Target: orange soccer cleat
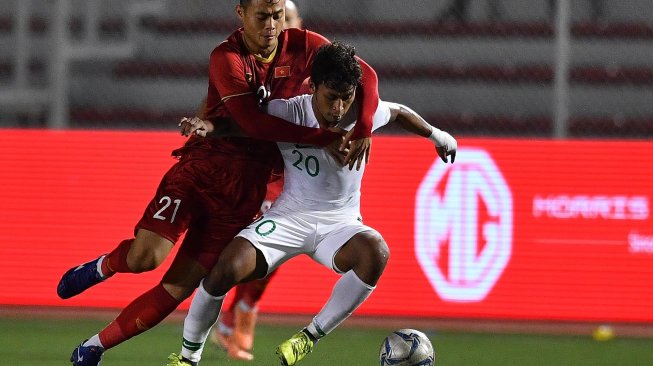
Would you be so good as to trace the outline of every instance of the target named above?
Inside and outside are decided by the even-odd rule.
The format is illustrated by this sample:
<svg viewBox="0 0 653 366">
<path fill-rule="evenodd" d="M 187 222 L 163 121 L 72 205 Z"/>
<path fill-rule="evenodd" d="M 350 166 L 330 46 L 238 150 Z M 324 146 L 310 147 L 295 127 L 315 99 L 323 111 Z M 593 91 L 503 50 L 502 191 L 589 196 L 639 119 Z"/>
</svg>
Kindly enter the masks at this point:
<svg viewBox="0 0 653 366">
<path fill-rule="evenodd" d="M 255 307 L 248 311 L 244 311 L 238 306 L 235 307 L 235 328 L 232 335 L 234 343 L 236 343 L 240 349 L 249 351 L 253 348 L 254 334 L 258 311 Z"/>
<path fill-rule="evenodd" d="M 219 329 L 214 329 L 211 335 L 211 342 L 217 346 L 225 350 L 227 355 L 230 359 L 247 361 L 252 361 L 254 358 L 253 354 L 247 351 L 240 348 L 233 340 L 233 336 L 219 331 Z"/>
<path fill-rule="evenodd" d="M 225 351 L 228 350 L 230 342 L 230 335 L 227 334 L 219 331 L 217 328 L 212 331 L 210 339 L 213 344 L 225 350 Z"/>
<path fill-rule="evenodd" d="M 245 350 L 239 348 L 236 344 L 232 342 L 227 350 L 227 354 L 229 358 L 237 360 L 250 361 L 252 361 L 254 358 L 253 354 Z"/>
</svg>

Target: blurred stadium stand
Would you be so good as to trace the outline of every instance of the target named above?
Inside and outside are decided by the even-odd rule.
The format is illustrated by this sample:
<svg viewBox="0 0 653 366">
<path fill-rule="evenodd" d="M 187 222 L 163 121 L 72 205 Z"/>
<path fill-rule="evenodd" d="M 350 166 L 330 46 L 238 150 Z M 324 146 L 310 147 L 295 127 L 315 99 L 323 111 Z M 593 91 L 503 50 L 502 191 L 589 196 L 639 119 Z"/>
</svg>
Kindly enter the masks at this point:
<svg viewBox="0 0 653 366">
<path fill-rule="evenodd" d="M 331 39 L 350 42 L 379 73 L 381 98 L 409 105 L 433 123 L 459 135 L 526 136 L 548 137 L 553 135 L 555 31 L 548 0 L 470 0 L 465 16 L 442 20 L 439 16 L 449 8 L 450 1 L 420 0 L 401 2 L 386 0 L 360 0 L 355 5 L 345 0 L 322 2 L 297 0 L 307 28 L 322 33 Z M 206 91 L 208 54 L 239 24 L 232 9 L 237 1 L 187 0 L 138 1 L 151 7 L 147 11 L 134 12 L 134 0 L 91 1 L 72 0 L 68 27 L 73 44 L 86 42 L 93 33 L 95 48 L 119 44 L 133 46 L 128 52 L 70 59 L 68 128 L 135 128 L 174 129 L 179 117 L 193 114 Z M 600 16 L 594 13 L 590 0 L 571 0 L 571 38 L 568 137 L 653 138 L 653 9 L 649 0 L 603 1 Z M 22 91 L 42 92 L 49 80 L 54 7 L 67 0 L 32 0 L 25 26 L 30 48 L 18 63 L 15 50 L 21 27 L 17 9 L 23 0 L 0 0 L 0 82 L 6 98 L 0 93 L 0 126 L 49 126 L 51 100 L 16 96 Z M 130 35 L 129 21 L 136 17 L 135 35 Z M 96 24 L 97 32 L 89 32 L 89 24 Z"/>
</svg>

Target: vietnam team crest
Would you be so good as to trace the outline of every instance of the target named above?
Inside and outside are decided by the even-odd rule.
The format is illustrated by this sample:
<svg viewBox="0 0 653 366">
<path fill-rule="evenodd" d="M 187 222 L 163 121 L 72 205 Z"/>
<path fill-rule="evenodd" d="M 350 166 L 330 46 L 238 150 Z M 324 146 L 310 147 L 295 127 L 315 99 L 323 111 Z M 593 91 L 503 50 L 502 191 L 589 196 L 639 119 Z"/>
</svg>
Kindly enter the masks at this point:
<svg viewBox="0 0 653 366">
<path fill-rule="evenodd" d="M 415 240 L 415 250 L 417 259 L 435 291 L 444 301 L 482 301 L 492 289 L 502 274 L 510 259 L 512 248 L 513 211 L 512 194 L 501 172 L 489 154 L 483 150 L 462 148 L 458 153 L 461 159 L 452 165 L 436 160 L 419 186 L 416 197 Z"/>
</svg>

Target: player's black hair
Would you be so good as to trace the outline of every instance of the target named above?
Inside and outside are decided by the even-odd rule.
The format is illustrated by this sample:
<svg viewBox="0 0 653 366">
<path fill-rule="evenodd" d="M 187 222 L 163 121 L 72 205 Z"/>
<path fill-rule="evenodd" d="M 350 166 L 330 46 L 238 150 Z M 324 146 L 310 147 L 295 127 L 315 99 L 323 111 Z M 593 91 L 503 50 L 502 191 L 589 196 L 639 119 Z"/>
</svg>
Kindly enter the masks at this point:
<svg viewBox="0 0 653 366">
<path fill-rule="evenodd" d="M 355 48 L 351 45 L 336 41 L 332 43 L 321 46 L 317 52 L 312 65 L 311 80 L 316 87 L 323 84 L 339 92 L 344 92 L 359 84 L 362 76 L 362 70 L 355 56 Z"/>
<path fill-rule="evenodd" d="M 239 3 L 242 7 L 245 7 L 251 4 L 252 0 L 240 0 Z M 266 0 L 267 2 L 272 3 L 276 3 L 280 1 L 281 0 Z"/>
</svg>

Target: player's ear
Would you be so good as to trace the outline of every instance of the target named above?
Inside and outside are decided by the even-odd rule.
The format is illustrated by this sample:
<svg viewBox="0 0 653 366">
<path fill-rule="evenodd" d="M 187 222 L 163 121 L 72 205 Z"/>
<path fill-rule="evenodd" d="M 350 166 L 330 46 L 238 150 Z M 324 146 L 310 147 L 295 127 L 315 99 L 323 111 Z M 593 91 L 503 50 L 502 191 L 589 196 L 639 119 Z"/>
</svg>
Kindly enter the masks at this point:
<svg viewBox="0 0 653 366">
<path fill-rule="evenodd" d="M 243 7 L 239 4 L 235 6 L 235 11 L 239 19 L 244 22 L 244 11 Z"/>
<path fill-rule="evenodd" d="M 312 80 L 309 80 L 309 84 L 311 93 L 314 94 L 316 92 L 317 88 L 315 84 Z"/>
</svg>

